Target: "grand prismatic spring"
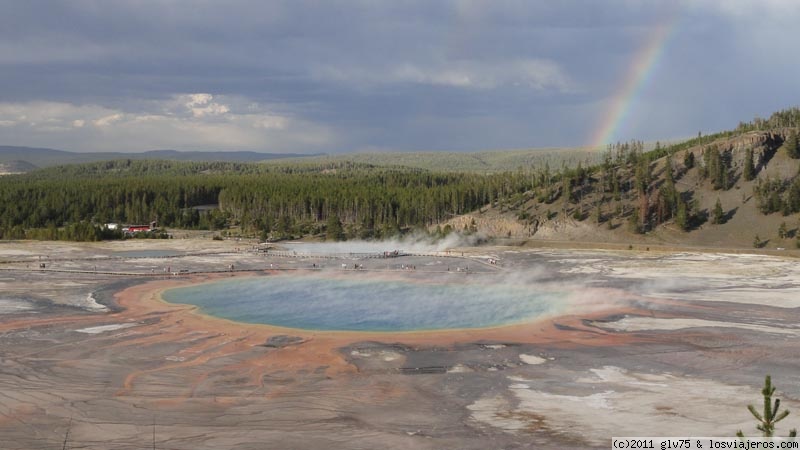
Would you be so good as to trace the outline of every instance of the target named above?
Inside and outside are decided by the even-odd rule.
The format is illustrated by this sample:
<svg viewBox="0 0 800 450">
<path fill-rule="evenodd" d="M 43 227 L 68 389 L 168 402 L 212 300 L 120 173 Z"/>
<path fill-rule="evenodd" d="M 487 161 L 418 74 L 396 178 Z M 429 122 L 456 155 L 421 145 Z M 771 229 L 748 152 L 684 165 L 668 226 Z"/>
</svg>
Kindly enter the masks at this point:
<svg viewBox="0 0 800 450">
<path fill-rule="evenodd" d="M 432 282 L 409 279 L 381 279 L 362 274 L 320 276 L 314 274 L 304 276 L 290 275 L 262 277 L 223 281 L 165 291 L 162 296 L 167 302 L 197 305 L 204 313 L 235 321 L 301 329 L 342 331 L 370 331 L 387 332 L 491 327 L 511 324 L 558 312 L 563 309 L 565 294 L 539 291 L 535 285 L 524 283 L 497 284 L 491 279 L 488 283 L 462 279 Z"/>
</svg>

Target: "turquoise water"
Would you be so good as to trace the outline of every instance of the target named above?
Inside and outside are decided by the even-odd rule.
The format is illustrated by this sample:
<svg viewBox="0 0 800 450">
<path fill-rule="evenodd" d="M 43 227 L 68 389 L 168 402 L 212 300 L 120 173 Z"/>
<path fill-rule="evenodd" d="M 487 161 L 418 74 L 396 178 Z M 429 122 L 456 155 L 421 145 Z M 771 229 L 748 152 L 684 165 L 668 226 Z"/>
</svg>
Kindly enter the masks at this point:
<svg viewBox="0 0 800 450">
<path fill-rule="evenodd" d="M 533 285 L 517 284 L 465 283 L 463 278 L 453 283 L 386 280 L 370 278 L 332 277 L 320 275 L 282 275 L 222 281 L 168 290 L 162 294 L 167 302 L 196 305 L 206 314 L 236 321 L 303 329 L 347 331 L 405 331 L 489 327 L 525 321 L 560 309 L 565 293 L 555 292 L 538 292 Z"/>
</svg>

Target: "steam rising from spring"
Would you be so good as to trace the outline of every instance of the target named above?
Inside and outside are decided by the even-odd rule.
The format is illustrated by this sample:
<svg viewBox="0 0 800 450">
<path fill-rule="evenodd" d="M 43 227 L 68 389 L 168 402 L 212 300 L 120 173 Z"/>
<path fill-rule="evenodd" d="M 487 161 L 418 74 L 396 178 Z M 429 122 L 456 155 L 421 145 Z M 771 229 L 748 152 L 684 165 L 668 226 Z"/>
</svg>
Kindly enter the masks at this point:
<svg viewBox="0 0 800 450">
<path fill-rule="evenodd" d="M 458 247 L 472 247 L 486 238 L 480 234 L 464 235 L 457 233 L 452 233 L 441 239 L 435 240 L 424 234 L 412 234 L 399 238 L 377 241 L 369 241 L 353 240 L 342 242 L 311 243 L 307 242 L 290 242 L 284 246 L 294 251 L 309 253 L 331 253 L 335 254 L 352 253 L 381 253 L 385 251 L 400 250 L 408 252 L 439 252 Z"/>
</svg>

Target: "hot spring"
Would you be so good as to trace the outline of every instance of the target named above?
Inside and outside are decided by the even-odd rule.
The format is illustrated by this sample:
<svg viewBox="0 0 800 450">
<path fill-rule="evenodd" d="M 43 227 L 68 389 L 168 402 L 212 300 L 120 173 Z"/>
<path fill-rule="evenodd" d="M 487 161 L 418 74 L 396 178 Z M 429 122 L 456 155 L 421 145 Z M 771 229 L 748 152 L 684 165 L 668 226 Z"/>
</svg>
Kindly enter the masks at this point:
<svg viewBox="0 0 800 450">
<path fill-rule="evenodd" d="M 168 302 L 195 305 L 205 314 L 241 322 L 310 330 L 343 331 L 374 331 L 389 332 L 492 327 L 524 322 L 545 315 L 559 312 L 563 307 L 566 293 L 540 290 L 531 284 L 508 282 L 500 283 L 485 279 L 466 280 L 460 277 L 446 282 L 414 279 L 381 279 L 373 277 L 295 274 L 228 280 L 166 290 L 161 297 Z"/>
</svg>

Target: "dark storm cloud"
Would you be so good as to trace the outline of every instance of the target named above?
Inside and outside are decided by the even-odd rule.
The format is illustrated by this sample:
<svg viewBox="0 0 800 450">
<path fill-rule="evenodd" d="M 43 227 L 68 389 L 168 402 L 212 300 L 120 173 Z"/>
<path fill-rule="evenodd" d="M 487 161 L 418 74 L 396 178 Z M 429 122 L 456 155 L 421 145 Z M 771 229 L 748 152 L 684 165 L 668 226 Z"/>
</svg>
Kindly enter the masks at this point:
<svg viewBox="0 0 800 450">
<path fill-rule="evenodd" d="M 273 151 L 340 151 L 364 149 L 476 149 L 584 144 L 599 123 L 640 48 L 655 27 L 674 18 L 676 25 L 660 60 L 631 106 L 631 114 L 614 138 L 667 138 L 732 126 L 740 120 L 797 102 L 791 75 L 798 64 L 784 54 L 799 35 L 788 19 L 798 18 L 797 7 L 787 1 L 642 2 L 629 0 L 597 1 L 419 2 L 187 1 L 42 1 L 8 2 L 0 19 L 0 142 L 14 144 L 43 145 L 80 150 L 122 149 L 141 150 L 158 147 L 206 149 L 246 148 Z M 764 65 L 778 67 L 781 71 L 765 70 Z"/>
</svg>

